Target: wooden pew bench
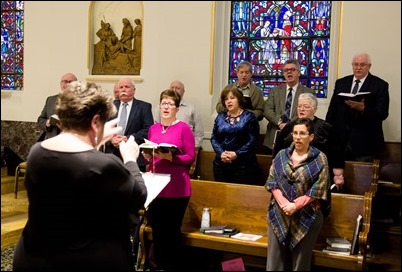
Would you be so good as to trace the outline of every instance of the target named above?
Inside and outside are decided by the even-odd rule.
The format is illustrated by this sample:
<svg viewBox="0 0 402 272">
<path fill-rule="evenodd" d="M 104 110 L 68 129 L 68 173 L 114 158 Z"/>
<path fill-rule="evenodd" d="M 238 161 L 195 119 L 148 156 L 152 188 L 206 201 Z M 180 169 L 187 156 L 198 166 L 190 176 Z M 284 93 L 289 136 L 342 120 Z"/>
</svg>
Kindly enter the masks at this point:
<svg viewBox="0 0 402 272">
<path fill-rule="evenodd" d="M 267 223 L 266 216 L 267 206 L 272 195 L 262 186 L 257 186 L 226 183 L 211 181 L 192 180 L 192 194 L 184 217 L 182 226 L 183 240 L 184 245 L 205 248 L 254 256 L 265 257 L 267 249 Z M 238 228 L 241 232 L 262 235 L 263 237 L 256 241 L 244 241 L 231 238 L 220 237 L 204 234 L 199 231 L 201 224 L 202 209 L 209 206 L 211 214 L 211 225 L 220 225 L 224 224 L 233 227 Z M 148 241 L 152 240 L 152 230 L 145 219 L 140 228 L 140 237 L 141 247 L 139 257 L 140 268 L 143 267 L 148 255 Z"/>
<path fill-rule="evenodd" d="M 183 245 L 214 250 L 237 254 L 245 258 L 252 259 L 257 262 L 256 266 L 265 266 L 267 251 L 267 208 L 272 195 L 262 186 L 236 184 L 198 180 L 192 180 L 192 193 L 182 225 Z M 332 213 L 325 221 L 320 238 L 314 251 L 313 264 L 315 265 L 354 270 L 363 270 L 366 262 L 366 249 L 370 228 L 372 192 L 365 195 L 354 195 L 334 193 L 332 197 Z M 362 215 L 364 220 L 363 229 L 359 237 L 359 254 L 347 256 L 327 254 L 321 251 L 325 246 L 323 242 L 327 236 L 340 236 L 352 239 L 358 213 Z M 246 241 L 230 238 L 207 235 L 199 232 L 203 207 L 209 207 L 211 211 L 211 225 L 218 225 L 223 224 L 233 227 L 238 228 L 241 232 L 262 235 L 257 241 Z M 138 256 L 139 268 L 143 268 L 147 261 L 150 243 L 152 239 L 152 230 L 145 219 L 140 228 L 140 242 L 141 246 Z"/>
<path fill-rule="evenodd" d="M 373 192 L 367 192 L 363 195 L 359 195 L 336 193 L 332 193 L 331 214 L 325 220 L 314 250 L 313 254 L 312 265 L 348 270 L 356 270 L 360 271 L 365 270 L 366 266 L 367 253 L 369 245 L 371 226 L 372 210 Z M 362 228 L 359 234 L 358 243 L 358 254 L 350 255 L 338 255 L 321 252 L 326 245 L 325 241 L 327 237 L 344 237 L 351 241 L 353 240 L 353 236 L 356 223 L 356 219 L 359 214 L 363 216 Z"/>
</svg>

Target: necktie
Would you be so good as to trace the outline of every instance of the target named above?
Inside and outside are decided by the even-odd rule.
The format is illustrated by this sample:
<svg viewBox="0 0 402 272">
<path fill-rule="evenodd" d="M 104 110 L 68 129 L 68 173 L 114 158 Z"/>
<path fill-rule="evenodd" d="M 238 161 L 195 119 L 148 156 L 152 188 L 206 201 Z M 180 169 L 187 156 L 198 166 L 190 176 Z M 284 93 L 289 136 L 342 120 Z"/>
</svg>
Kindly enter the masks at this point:
<svg viewBox="0 0 402 272">
<path fill-rule="evenodd" d="M 291 88 L 289 88 L 289 90 L 286 101 L 285 108 L 285 114 L 286 120 L 282 120 L 285 122 L 289 121 L 290 119 L 291 108 L 292 100 L 292 93 L 293 89 Z"/>
<path fill-rule="evenodd" d="M 127 108 L 128 102 L 127 104 L 126 102 L 121 105 L 123 106 L 122 108 L 119 121 L 119 126 L 121 126 L 123 128 L 121 133 L 123 136 L 125 131 L 127 119 Z"/>
<path fill-rule="evenodd" d="M 358 80 L 355 80 L 355 84 L 353 90 L 352 89 L 352 94 L 356 94 L 359 88 L 359 86 L 360 80 L 356 79 Z"/>
</svg>

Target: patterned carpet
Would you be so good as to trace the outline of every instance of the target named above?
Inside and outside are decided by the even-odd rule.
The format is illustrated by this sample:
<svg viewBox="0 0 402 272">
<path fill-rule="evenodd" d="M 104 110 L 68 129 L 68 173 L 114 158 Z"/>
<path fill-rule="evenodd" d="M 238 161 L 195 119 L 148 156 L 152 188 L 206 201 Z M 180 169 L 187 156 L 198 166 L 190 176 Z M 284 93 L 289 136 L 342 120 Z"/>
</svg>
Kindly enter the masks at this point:
<svg viewBox="0 0 402 272">
<path fill-rule="evenodd" d="M 14 250 L 14 246 L 12 246 L 1 250 L 1 271 L 12 271 L 13 266 L 12 265 L 13 256 Z"/>
</svg>

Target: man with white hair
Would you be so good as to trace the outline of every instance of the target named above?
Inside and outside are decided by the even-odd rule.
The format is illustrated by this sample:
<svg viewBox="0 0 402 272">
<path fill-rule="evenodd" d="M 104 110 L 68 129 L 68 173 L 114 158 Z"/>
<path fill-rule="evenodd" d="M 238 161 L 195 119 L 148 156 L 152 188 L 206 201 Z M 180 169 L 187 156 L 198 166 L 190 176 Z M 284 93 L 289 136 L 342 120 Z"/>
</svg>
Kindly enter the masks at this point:
<svg viewBox="0 0 402 272">
<path fill-rule="evenodd" d="M 326 116 L 326 121 L 335 127 L 342 137 L 346 147 L 346 160 L 363 161 L 372 162 L 374 159 L 379 157 L 380 153 L 384 147 L 384 136 L 382 124 L 389 114 L 389 84 L 379 77 L 372 75 L 369 71 L 371 67 L 371 61 L 370 56 L 366 53 L 359 53 L 354 56 L 351 64 L 353 70 L 353 74 L 336 80 L 335 87 Z M 354 99 L 346 98 L 340 95 L 341 91 L 354 94 L 367 93 L 360 99 Z"/>
</svg>

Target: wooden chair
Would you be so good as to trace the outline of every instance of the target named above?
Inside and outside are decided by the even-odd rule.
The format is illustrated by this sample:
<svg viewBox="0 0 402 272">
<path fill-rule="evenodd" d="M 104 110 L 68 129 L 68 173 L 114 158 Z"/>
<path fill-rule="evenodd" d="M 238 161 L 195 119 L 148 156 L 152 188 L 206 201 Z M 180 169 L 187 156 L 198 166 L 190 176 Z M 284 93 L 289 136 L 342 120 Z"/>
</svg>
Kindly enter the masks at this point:
<svg viewBox="0 0 402 272">
<path fill-rule="evenodd" d="M 16 167 L 15 174 L 15 180 L 14 189 L 15 199 L 17 199 L 18 188 L 18 184 L 19 180 L 21 177 L 25 177 L 26 169 L 26 162 L 22 162 Z"/>
</svg>

